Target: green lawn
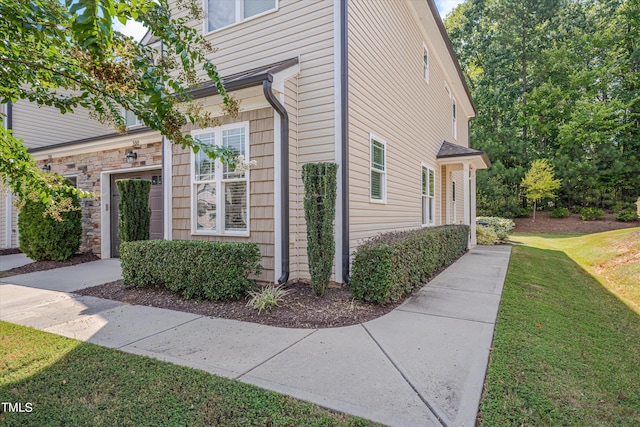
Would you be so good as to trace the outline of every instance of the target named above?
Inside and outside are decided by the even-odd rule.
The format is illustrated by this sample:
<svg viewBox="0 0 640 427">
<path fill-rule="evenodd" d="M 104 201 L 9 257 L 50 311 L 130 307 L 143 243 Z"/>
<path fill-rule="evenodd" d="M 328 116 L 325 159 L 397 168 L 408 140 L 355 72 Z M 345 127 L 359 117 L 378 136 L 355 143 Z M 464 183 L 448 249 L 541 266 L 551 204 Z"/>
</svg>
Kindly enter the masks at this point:
<svg viewBox="0 0 640 427">
<path fill-rule="evenodd" d="M 32 413 L 0 413 L 0 425 L 15 426 L 164 426 L 202 426 L 206 425 L 225 426 L 365 426 L 373 424 L 363 420 L 327 411 L 316 406 L 279 394 L 196 370 L 89 344 L 16 325 L 0 322 L 0 402 L 27 403 L 31 403 Z"/>
<path fill-rule="evenodd" d="M 586 236 L 528 236 L 527 243 L 542 247 L 514 246 L 502 298 L 481 408 L 481 418 L 483 426 L 529 426 L 564 425 L 587 426 L 605 425 L 616 426 L 640 426 L 640 316 L 607 289 L 583 267 L 567 255 L 568 252 L 586 266 L 613 260 L 614 247 L 629 236 L 614 233 Z M 522 241 L 522 234 L 512 239 Z"/>
<path fill-rule="evenodd" d="M 549 233 L 537 234 L 518 233 L 511 236 L 514 240 L 523 242 L 529 246 L 562 251 L 593 276 L 607 289 L 618 296 L 640 315 L 640 228 L 627 229 L 608 232 L 584 235 L 553 234 Z"/>
</svg>

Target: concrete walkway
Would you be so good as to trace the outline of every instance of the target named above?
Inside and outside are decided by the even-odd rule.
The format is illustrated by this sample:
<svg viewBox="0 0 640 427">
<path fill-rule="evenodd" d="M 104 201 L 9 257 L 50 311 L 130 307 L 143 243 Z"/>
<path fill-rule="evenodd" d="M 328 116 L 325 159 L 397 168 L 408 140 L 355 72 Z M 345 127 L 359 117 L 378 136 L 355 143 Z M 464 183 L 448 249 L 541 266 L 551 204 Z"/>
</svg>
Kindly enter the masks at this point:
<svg viewBox="0 0 640 427">
<path fill-rule="evenodd" d="M 74 338 L 203 370 L 290 395 L 337 411 L 344 412 L 393 426 L 474 426 L 488 361 L 494 326 L 511 250 L 509 246 L 476 247 L 434 279 L 414 296 L 385 316 L 360 325 L 326 329 L 287 329 L 197 315 L 74 295 L 75 290 L 121 278 L 118 260 L 105 260 L 38 273 L 33 273 L 0 279 L 0 319 Z"/>
</svg>

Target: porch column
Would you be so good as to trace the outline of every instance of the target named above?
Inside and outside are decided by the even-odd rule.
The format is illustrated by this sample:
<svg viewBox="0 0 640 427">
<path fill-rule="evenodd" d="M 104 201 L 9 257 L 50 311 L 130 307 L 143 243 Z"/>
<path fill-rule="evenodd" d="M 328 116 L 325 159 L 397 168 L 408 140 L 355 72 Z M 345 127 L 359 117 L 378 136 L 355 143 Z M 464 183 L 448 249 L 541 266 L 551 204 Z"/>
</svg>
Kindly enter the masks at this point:
<svg viewBox="0 0 640 427">
<path fill-rule="evenodd" d="M 12 210 L 12 205 L 13 201 L 12 199 L 12 195 L 9 189 L 7 187 L 6 191 L 5 206 L 5 237 L 4 248 L 12 248 L 12 224 L 13 220 L 12 215 L 13 211 Z"/>
<path fill-rule="evenodd" d="M 470 234 L 470 246 L 473 247 L 477 244 L 476 233 L 476 195 L 476 170 L 474 167 L 471 171 L 470 180 Z"/>
<path fill-rule="evenodd" d="M 470 170 L 470 166 L 468 161 L 463 161 L 463 179 L 464 201 L 464 224 L 468 225 L 473 228 L 470 235 L 469 242 L 469 246 L 471 246 L 471 240 L 475 233 L 475 221 L 471 221 L 471 193 Z"/>
</svg>

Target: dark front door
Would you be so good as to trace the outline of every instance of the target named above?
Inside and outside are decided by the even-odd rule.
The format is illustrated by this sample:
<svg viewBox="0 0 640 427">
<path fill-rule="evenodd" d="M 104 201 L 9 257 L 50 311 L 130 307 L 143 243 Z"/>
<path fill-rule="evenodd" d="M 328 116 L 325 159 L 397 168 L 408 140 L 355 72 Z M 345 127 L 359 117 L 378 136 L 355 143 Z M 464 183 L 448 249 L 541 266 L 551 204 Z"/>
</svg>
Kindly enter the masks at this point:
<svg viewBox="0 0 640 427">
<path fill-rule="evenodd" d="M 120 196 L 116 184 L 116 180 L 123 179 L 146 179 L 152 182 L 150 193 L 151 220 L 150 235 L 150 239 L 161 239 L 164 237 L 163 226 L 163 188 L 162 183 L 161 170 L 144 171 L 111 175 L 110 187 L 111 197 L 111 212 L 110 216 L 111 228 L 111 257 L 119 257 L 118 249 L 121 242 L 118 236 L 118 207 Z"/>
</svg>

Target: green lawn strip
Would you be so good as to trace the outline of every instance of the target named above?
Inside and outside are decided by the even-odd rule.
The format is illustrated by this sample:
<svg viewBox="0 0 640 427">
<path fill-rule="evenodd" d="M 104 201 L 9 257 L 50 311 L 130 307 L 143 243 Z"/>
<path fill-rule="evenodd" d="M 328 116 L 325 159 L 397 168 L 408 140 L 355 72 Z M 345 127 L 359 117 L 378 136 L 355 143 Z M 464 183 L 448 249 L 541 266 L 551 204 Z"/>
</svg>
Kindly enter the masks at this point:
<svg viewBox="0 0 640 427">
<path fill-rule="evenodd" d="M 640 261 L 640 228 L 625 229 L 607 232 L 583 235 L 572 235 L 547 233 L 535 234 L 518 233 L 511 236 L 514 240 L 522 242 L 530 246 L 546 249 L 553 249 L 562 251 L 593 276 L 597 278 L 604 287 L 618 296 L 640 315 Z"/>
<path fill-rule="evenodd" d="M 596 425 L 629 426 L 640 425 L 640 317 L 609 292 L 572 260 L 562 252 L 522 246 L 514 247 L 502 298 L 481 408 L 481 419 L 484 426 Z"/>
<path fill-rule="evenodd" d="M 104 426 L 174 426 L 178 425 L 201 426 L 207 425 L 224 426 L 366 426 L 375 424 L 357 418 L 331 412 L 293 398 L 197 370 L 94 345 L 7 323 L 0 321 L 0 402 L 32 403 L 33 409 L 30 413 L 0 413 L 0 425 L 39 426 L 79 425 Z"/>
</svg>

